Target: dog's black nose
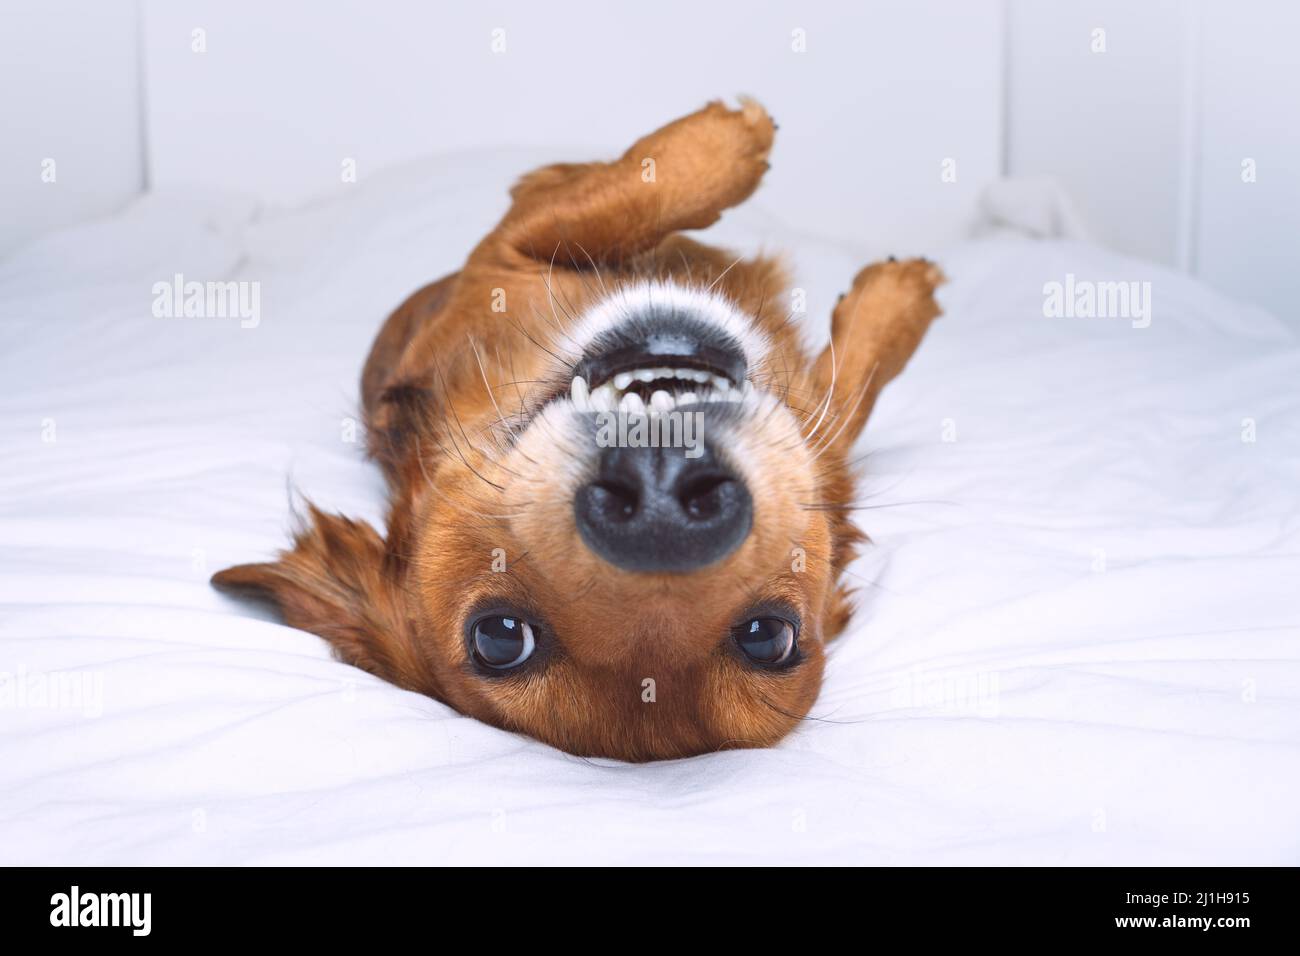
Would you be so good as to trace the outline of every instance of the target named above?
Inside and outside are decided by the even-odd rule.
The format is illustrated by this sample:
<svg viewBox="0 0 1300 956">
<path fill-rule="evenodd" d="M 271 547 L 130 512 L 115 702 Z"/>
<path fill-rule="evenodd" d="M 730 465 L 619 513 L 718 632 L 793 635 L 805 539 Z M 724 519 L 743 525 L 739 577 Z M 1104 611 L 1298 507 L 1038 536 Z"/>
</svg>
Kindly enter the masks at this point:
<svg viewBox="0 0 1300 956">
<path fill-rule="evenodd" d="M 601 450 L 596 479 L 578 489 L 575 499 L 576 524 L 584 541 L 598 556 L 623 569 L 640 572 L 687 572 L 711 564 L 731 553 L 748 536 L 752 523 L 752 499 L 742 480 L 705 447 L 697 458 L 687 458 L 683 448 L 613 447 Z"/>
</svg>

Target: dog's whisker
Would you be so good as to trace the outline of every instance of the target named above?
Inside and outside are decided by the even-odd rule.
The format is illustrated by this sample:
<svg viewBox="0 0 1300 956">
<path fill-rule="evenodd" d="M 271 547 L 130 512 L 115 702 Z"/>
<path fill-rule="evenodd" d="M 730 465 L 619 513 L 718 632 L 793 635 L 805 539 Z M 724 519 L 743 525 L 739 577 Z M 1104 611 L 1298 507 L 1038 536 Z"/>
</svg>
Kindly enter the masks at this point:
<svg viewBox="0 0 1300 956">
<path fill-rule="evenodd" d="M 487 373 L 477 346 L 472 337 L 467 335 L 467 339 L 473 351 L 488 396 L 498 415 L 497 421 L 504 423 L 516 445 L 518 441 L 518 436 L 506 419 L 497 401 L 487 377 Z M 531 464 L 536 465 L 536 461 L 521 452 L 521 453 Z"/>
<path fill-rule="evenodd" d="M 830 353 L 831 378 L 824 401 L 820 404 L 821 412 L 816 421 L 804 436 L 806 442 L 810 442 L 821 426 L 822 421 L 832 402 L 838 377 L 838 365 L 835 352 L 833 337 L 827 345 Z"/>
<path fill-rule="evenodd" d="M 711 292 L 717 285 L 738 263 L 742 261 L 743 256 L 738 256 L 706 287 L 705 292 Z M 757 312 L 761 313 L 761 305 Z"/>
<path fill-rule="evenodd" d="M 853 405 L 848 411 L 839 427 L 813 449 L 813 460 L 815 461 L 827 448 L 832 447 L 849 423 L 853 421 L 857 411 L 861 404 L 872 390 L 871 386 L 880 363 L 876 361 L 860 390 L 856 400 Z"/>
</svg>

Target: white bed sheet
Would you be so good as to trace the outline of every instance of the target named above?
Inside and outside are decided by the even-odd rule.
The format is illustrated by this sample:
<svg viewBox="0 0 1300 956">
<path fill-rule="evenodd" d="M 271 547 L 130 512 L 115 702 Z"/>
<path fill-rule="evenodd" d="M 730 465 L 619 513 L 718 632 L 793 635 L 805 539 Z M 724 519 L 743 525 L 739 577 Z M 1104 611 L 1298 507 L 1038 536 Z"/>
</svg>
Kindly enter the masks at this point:
<svg viewBox="0 0 1300 956">
<path fill-rule="evenodd" d="M 862 609 L 836 648 L 812 718 L 779 747 L 639 766 L 580 759 L 491 728 L 332 660 L 323 642 L 208 588 L 213 569 L 270 554 L 286 541 L 290 484 L 325 507 L 380 521 L 383 485 L 347 434 L 361 361 L 380 320 L 413 287 L 453 268 L 502 209 L 505 181 L 530 162 L 524 155 L 449 158 L 389 174 L 301 210 L 265 210 L 230 196 L 148 197 L 117 218 L 59 233 L 0 263 L 0 462 L 0 863 L 448 863 L 453 862 L 1300 863 L 1300 345 L 1293 325 L 1225 299 L 1181 275 L 1084 245 L 1000 237 L 936 252 L 952 278 L 942 296 L 947 311 L 908 370 L 888 391 L 866 436 L 869 550 L 854 567 Z M 836 295 L 875 248 L 790 234 L 757 205 L 727 215 L 717 239 L 791 250 L 816 340 Z M 1042 285 L 1066 277 L 1152 281 L 1153 322 L 1043 318 Z M 154 318 L 152 284 L 177 274 L 200 280 L 234 277 L 261 283 L 261 320 Z"/>
</svg>

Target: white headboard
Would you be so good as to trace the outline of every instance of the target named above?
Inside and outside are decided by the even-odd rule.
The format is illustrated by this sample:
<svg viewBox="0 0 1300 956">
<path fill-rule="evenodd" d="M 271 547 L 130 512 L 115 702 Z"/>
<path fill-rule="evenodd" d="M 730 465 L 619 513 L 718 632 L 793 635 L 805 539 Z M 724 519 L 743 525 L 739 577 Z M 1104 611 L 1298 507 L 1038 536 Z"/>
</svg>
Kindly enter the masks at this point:
<svg viewBox="0 0 1300 956">
<path fill-rule="evenodd" d="M 998 173 L 1001 159 L 1001 0 L 834 3 L 668 0 L 642 4 L 571 0 L 556 4 L 509 0 L 488 5 L 364 0 L 270 3 L 255 0 L 144 1 L 143 9 L 150 178 L 155 187 L 202 184 L 250 192 L 266 199 L 292 201 L 339 188 L 344 161 L 354 159 L 359 176 L 430 153 L 494 145 L 553 147 L 556 159 L 592 159 L 620 152 L 641 134 L 714 98 L 751 94 L 766 104 L 782 128 L 761 201 L 792 225 L 850 237 L 919 244 L 960 234 L 970 215 L 979 186 Z"/>
</svg>

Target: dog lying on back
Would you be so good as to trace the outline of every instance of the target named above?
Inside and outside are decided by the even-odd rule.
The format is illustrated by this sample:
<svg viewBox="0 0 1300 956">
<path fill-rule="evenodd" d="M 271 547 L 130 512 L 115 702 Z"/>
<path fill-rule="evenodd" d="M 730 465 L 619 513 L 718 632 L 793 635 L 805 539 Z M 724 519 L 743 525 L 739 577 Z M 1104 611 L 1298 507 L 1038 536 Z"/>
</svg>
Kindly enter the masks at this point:
<svg viewBox="0 0 1300 956">
<path fill-rule="evenodd" d="M 830 345 L 815 359 L 804 354 L 788 315 L 786 275 L 773 258 L 739 259 L 679 234 L 708 226 L 757 189 L 776 129 L 762 107 L 748 101 L 734 111 L 717 102 L 647 135 L 614 162 L 553 165 L 522 177 L 505 218 L 471 253 L 460 271 L 417 291 L 385 322 L 365 366 L 361 386 L 370 446 L 392 489 L 386 538 L 366 524 L 313 509 L 291 548 L 273 562 L 232 567 L 214 576 L 215 585 L 269 595 L 288 623 L 325 637 L 341 659 L 495 726 L 527 734 L 575 754 L 647 760 L 775 744 L 809 711 L 820 689 L 827 642 L 845 627 L 851 607 L 840 578 L 862 536 L 849 519 L 854 482 L 849 455 L 882 387 L 901 371 L 939 310 L 932 296 L 942 274 L 926 260 L 880 262 L 861 270 L 832 313 Z"/>
</svg>

